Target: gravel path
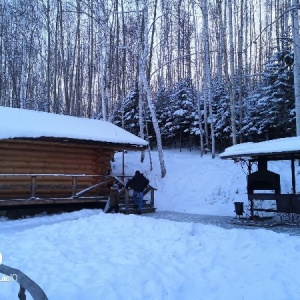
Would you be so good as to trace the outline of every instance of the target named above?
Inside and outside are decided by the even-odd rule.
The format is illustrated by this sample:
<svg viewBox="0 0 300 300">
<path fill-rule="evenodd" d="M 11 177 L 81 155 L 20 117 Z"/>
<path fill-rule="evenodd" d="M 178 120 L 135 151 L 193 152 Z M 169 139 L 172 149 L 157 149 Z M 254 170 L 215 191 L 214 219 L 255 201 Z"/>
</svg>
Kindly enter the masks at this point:
<svg viewBox="0 0 300 300">
<path fill-rule="evenodd" d="M 220 216 L 206 215 L 192 214 L 176 212 L 163 211 L 143 215 L 145 216 L 157 219 L 165 219 L 178 222 L 190 222 L 206 224 L 218 226 L 227 229 L 239 228 L 242 229 L 254 229 L 252 230 L 261 229 L 272 230 L 279 233 L 286 233 L 292 235 L 300 235 L 300 216 L 294 217 L 291 221 L 291 216 L 275 217 L 271 219 L 270 218 L 266 219 L 263 218 L 254 220 L 249 220 L 249 218 L 241 219 L 233 217 L 227 216 Z"/>
</svg>

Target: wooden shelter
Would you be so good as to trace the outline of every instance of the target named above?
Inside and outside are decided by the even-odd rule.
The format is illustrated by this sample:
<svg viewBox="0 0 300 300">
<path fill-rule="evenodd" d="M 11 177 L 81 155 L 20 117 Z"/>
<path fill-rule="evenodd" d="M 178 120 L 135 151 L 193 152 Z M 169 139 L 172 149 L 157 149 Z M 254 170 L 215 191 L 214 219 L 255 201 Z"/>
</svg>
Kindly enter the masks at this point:
<svg viewBox="0 0 300 300">
<path fill-rule="evenodd" d="M 291 137 L 255 143 L 246 143 L 233 146 L 226 149 L 220 156 L 223 159 L 232 159 L 235 161 L 239 161 L 247 165 L 248 172 L 247 179 L 247 189 L 248 199 L 250 203 L 250 217 L 254 219 L 256 211 L 294 214 L 300 214 L 300 195 L 296 188 L 297 178 L 297 174 L 295 164 L 296 160 L 300 160 L 300 137 Z M 281 193 L 281 175 L 268 170 L 268 162 L 280 160 L 290 161 L 291 171 L 291 193 Z M 262 208 L 258 205 L 256 205 L 257 201 L 262 202 L 272 200 L 276 202 L 276 208 Z M 257 170 L 254 171 L 254 165 Z"/>
<path fill-rule="evenodd" d="M 99 201 L 103 196 L 108 194 L 108 184 L 116 180 L 111 174 L 111 161 L 116 151 L 127 150 L 134 150 L 138 151 L 147 149 L 147 142 L 120 128 L 108 122 L 20 109 L 0 107 L 0 117 L 1 121 L 0 134 L 0 210 L 4 207 L 38 204 L 91 202 Z"/>
</svg>

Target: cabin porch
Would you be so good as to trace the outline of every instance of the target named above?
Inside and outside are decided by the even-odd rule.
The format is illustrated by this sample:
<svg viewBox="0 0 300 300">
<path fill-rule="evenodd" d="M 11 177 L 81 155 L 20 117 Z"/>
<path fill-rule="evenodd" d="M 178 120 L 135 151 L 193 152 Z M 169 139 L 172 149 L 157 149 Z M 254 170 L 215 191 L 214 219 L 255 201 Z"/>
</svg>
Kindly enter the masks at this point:
<svg viewBox="0 0 300 300">
<path fill-rule="evenodd" d="M 0 174 L 0 215 L 17 218 L 23 215 L 34 214 L 45 211 L 49 213 L 72 211 L 85 208 L 99 208 L 104 209 L 109 197 L 109 186 L 117 182 L 122 187 L 126 185 L 125 181 L 133 176 L 92 175 L 64 174 Z M 126 214 L 137 213 L 137 210 L 133 208 L 133 203 L 130 191 L 126 190 L 121 197 L 120 206 L 120 213 Z M 148 213 L 155 212 L 154 201 L 154 196 L 155 188 L 149 185 L 144 192 L 145 198 L 142 213 Z M 16 184 L 11 183 L 16 182 Z"/>
</svg>

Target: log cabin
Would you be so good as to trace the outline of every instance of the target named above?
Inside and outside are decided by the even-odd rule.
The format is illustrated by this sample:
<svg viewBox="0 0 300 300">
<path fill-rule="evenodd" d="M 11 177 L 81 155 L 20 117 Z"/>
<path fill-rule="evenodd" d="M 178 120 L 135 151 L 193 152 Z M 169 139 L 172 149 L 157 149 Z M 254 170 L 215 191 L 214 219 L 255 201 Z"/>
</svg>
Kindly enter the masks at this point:
<svg viewBox="0 0 300 300">
<path fill-rule="evenodd" d="M 148 143 L 142 139 L 108 122 L 97 120 L 7 107 L 0 107 L 0 117 L 1 121 L 0 132 L 0 206 L 29 205 L 40 203 L 61 203 L 97 201 L 107 192 L 107 183 L 112 180 L 111 172 L 111 161 L 116 151 L 128 150 L 141 151 L 147 148 Z"/>
</svg>

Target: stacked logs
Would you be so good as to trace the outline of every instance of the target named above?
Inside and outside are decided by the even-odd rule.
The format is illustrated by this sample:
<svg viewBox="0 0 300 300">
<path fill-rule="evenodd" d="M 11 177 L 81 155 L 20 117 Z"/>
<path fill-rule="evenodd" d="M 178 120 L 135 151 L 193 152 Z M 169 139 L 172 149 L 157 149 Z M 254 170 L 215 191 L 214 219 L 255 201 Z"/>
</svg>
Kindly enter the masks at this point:
<svg viewBox="0 0 300 300">
<path fill-rule="evenodd" d="M 32 178 L 31 174 L 36 174 L 36 197 L 67 197 L 72 195 L 72 186 L 74 182 L 71 175 L 80 175 L 84 174 L 89 176 L 77 176 L 76 183 L 78 191 L 93 185 L 99 182 L 99 176 L 94 175 L 107 175 L 111 170 L 110 162 L 115 150 L 103 148 L 99 146 L 84 144 L 74 144 L 54 142 L 43 142 L 35 140 L 0 140 L 0 199 L 13 198 L 27 198 L 31 196 Z M 96 190 L 91 190 L 90 195 L 102 194 L 100 188 Z"/>
</svg>

